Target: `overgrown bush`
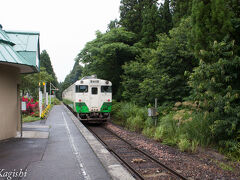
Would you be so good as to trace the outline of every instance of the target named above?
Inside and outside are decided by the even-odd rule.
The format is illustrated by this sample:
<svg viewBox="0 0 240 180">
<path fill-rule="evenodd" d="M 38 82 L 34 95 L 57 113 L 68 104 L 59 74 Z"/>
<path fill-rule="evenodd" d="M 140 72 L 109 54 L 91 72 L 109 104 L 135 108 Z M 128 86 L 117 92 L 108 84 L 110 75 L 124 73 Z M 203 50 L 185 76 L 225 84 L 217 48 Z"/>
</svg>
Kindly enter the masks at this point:
<svg viewBox="0 0 240 180">
<path fill-rule="evenodd" d="M 188 109 L 180 109 L 182 110 L 173 111 L 170 113 L 162 117 L 159 121 L 160 121 L 158 126 L 156 129 L 154 137 L 156 140 L 160 140 L 164 143 L 168 145 L 173 145 L 178 146 L 181 150 L 186 151 L 196 151 L 198 145 L 205 146 L 209 145 L 212 139 L 211 138 L 211 132 L 209 126 L 209 121 L 205 119 L 204 118 L 202 114 Z"/>
<path fill-rule="evenodd" d="M 122 103 L 113 102 L 112 112 L 112 116 L 113 116 L 115 122 L 124 126 L 133 131 L 142 131 L 142 130 L 144 127 L 145 122 L 147 118 L 147 108 L 138 107 L 138 106 L 133 103 L 128 103 L 120 102 Z"/>
<path fill-rule="evenodd" d="M 240 121 L 240 85 L 239 81 L 240 73 L 240 58 L 236 50 L 235 41 L 228 41 L 228 36 L 221 42 L 214 41 L 211 45 L 208 50 L 201 50 L 199 56 L 201 56 L 201 60 L 198 67 L 194 69 L 194 72 L 190 74 L 190 79 L 189 84 L 192 88 L 191 97 L 194 101 L 198 101 L 201 111 L 209 125 L 211 132 L 212 140 L 221 148 L 219 149 L 224 149 L 233 154 L 239 154 L 236 147 L 239 141 L 238 137 L 239 133 Z"/>
<path fill-rule="evenodd" d="M 53 105 L 57 105 L 61 104 L 61 101 L 60 100 L 56 98 L 52 98 L 51 101 L 51 102 Z"/>
<path fill-rule="evenodd" d="M 180 138 L 178 144 L 178 146 L 181 151 L 185 151 L 189 150 L 191 145 L 188 139 L 186 138 Z"/>
<path fill-rule="evenodd" d="M 159 140 L 160 140 L 165 144 L 172 145 L 176 145 L 178 136 L 178 131 L 179 129 L 177 125 L 177 121 L 176 121 L 173 119 L 174 113 L 171 113 L 161 118 L 158 126 L 155 133 L 154 138 L 154 139 Z"/>
<path fill-rule="evenodd" d="M 146 136 L 146 137 L 153 138 L 154 138 L 154 134 L 156 130 L 156 128 L 154 127 L 144 127 L 143 132 L 142 130 L 142 134 Z"/>
<path fill-rule="evenodd" d="M 187 101 L 179 103 L 181 102 L 176 103 L 174 107 L 171 104 L 170 106 L 164 105 L 164 107 L 159 107 L 159 109 L 165 110 L 164 113 L 158 113 L 161 115 L 158 120 L 157 126 L 155 127 L 153 119 L 147 116 L 147 108 L 139 107 L 132 103 L 126 103 L 122 102 L 120 103 L 114 102 L 112 110 L 113 110 L 113 118 L 115 122 L 133 131 L 141 131 L 143 135 L 154 139 L 163 143 L 164 144 L 178 147 L 181 151 L 196 152 L 198 148 L 198 146 L 205 147 L 212 145 L 216 146 L 214 136 L 211 129 L 211 122 L 212 117 L 207 113 L 203 113 L 195 103 Z M 232 157 L 239 158 L 240 156 L 240 143 L 236 141 L 221 141 L 220 147 L 220 151 Z M 239 134 L 239 140 L 240 138 L 240 132 Z"/>
<path fill-rule="evenodd" d="M 26 115 L 36 116 L 39 116 L 39 109 L 38 105 L 39 106 L 37 101 L 33 101 L 35 100 L 32 98 L 22 97 L 22 102 L 25 102 L 26 104 L 26 110 L 21 112 Z"/>
<path fill-rule="evenodd" d="M 220 146 L 219 150 L 221 150 L 219 151 L 227 155 L 228 157 L 239 161 L 240 159 L 240 142 L 235 140 L 230 140 L 226 141 L 221 141 L 219 142 Z"/>
</svg>

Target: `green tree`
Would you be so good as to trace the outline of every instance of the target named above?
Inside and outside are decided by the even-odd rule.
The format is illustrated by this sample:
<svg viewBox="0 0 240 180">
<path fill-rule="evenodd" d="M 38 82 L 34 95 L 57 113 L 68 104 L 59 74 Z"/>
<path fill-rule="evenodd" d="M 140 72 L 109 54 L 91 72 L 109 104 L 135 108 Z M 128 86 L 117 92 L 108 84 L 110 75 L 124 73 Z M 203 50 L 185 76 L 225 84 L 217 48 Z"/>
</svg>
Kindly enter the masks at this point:
<svg viewBox="0 0 240 180">
<path fill-rule="evenodd" d="M 45 68 L 43 67 L 41 67 L 40 70 L 40 72 L 38 73 L 26 75 L 22 75 L 21 78 L 21 89 L 24 96 L 26 92 L 27 92 L 36 99 L 38 99 L 39 85 L 39 83 L 45 82 L 48 83 L 52 81 L 53 81 L 53 79 L 52 75 L 48 74 Z"/>
<path fill-rule="evenodd" d="M 175 27 L 178 26 L 182 18 L 186 18 L 191 15 L 192 11 L 192 1 L 194 0 L 171 0 L 171 7 L 173 15 L 173 23 Z"/>
<path fill-rule="evenodd" d="M 232 15 L 231 22 L 233 26 L 233 31 L 234 32 L 230 33 L 231 40 L 232 39 L 236 41 L 235 45 L 236 43 L 236 48 L 239 54 L 240 52 L 240 32 L 239 34 L 240 30 L 240 1 L 238 0 L 232 0 L 228 1 L 229 3 L 229 8 L 231 9 Z"/>
<path fill-rule="evenodd" d="M 193 24 L 192 32 L 192 43 L 194 46 L 195 53 L 198 57 L 200 49 L 206 49 L 209 47 L 210 43 L 216 40 L 216 41 L 220 41 L 227 35 L 233 32 L 233 27 L 231 21 L 232 17 L 232 13 L 231 9 L 229 9 L 228 1 L 222 0 L 209 0 L 203 1 L 197 0 L 193 0 L 192 11 L 192 26 Z"/>
<path fill-rule="evenodd" d="M 153 54 L 151 49 L 147 48 L 143 48 L 145 49 L 142 49 L 141 53 L 136 59 L 136 60 L 128 62 L 123 65 L 124 74 L 122 76 L 122 83 L 123 91 L 122 96 L 124 100 L 129 102 L 129 101 L 142 105 L 147 103 L 146 98 L 146 94 L 143 94 L 141 90 L 140 85 L 147 76 L 148 72 L 148 63 L 152 58 Z"/>
<path fill-rule="evenodd" d="M 61 84 L 60 82 L 60 87 L 59 94 L 61 95 L 62 93 L 63 91 L 75 82 L 82 76 L 83 68 L 79 63 L 79 60 L 76 60 L 72 70 L 71 71 L 65 78 L 65 79 Z M 61 98 L 61 97 L 60 95 L 60 100 Z"/>
<path fill-rule="evenodd" d="M 140 32 L 141 32 L 142 22 L 142 4 L 143 0 L 121 0 L 120 5 L 120 25 L 121 25 L 126 28 L 127 31 L 129 31 L 133 32 L 137 34 Z"/>
<path fill-rule="evenodd" d="M 147 45 L 150 43 L 154 42 L 156 39 L 156 34 L 160 32 L 161 19 L 157 6 L 157 0 L 121 0 L 120 11 L 120 19 L 119 24 L 123 27 L 125 27 L 127 31 L 129 31 L 134 32 L 137 36 L 138 40 L 142 39 L 143 37 L 143 42 Z"/>
<path fill-rule="evenodd" d="M 87 43 L 84 49 L 79 53 L 78 58 L 81 62 L 87 64 L 88 71 L 95 74 L 100 78 L 110 80 L 113 84 L 113 96 L 120 98 L 122 89 L 120 88 L 121 76 L 123 72 L 122 67 L 124 63 L 134 59 L 138 53 L 138 49 L 132 45 L 136 42 L 136 36 L 134 33 L 126 31 L 124 28 L 115 28 L 108 32 L 103 34 L 97 31 L 97 38 L 92 41 Z"/>
<path fill-rule="evenodd" d="M 158 98 L 160 103 L 180 101 L 184 98 L 188 96 L 190 90 L 187 84 L 187 79 L 184 75 L 184 71 L 192 71 L 193 67 L 197 66 L 197 61 L 194 57 L 189 47 L 188 38 L 191 27 L 190 19 L 189 18 L 182 21 L 179 27 L 171 29 L 169 33 L 169 36 L 165 34 L 160 34 L 158 38 L 157 46 L 156 50 L 152 49 L 147 51 L 141 51 L 143 52 L 137 62 L 132 62 L 124 65 L 124 71 L 123 82 L 124 90 L 123 95 L 125 99 L 129 99 L 138 103 L 139 104 L 146 104 L 154 102 L 154 98 Z M 137 88 L 133 88 L 134 85 Z"/>
<path fill-rule="evenodd" d="M 53 80 L 51 82 L 55 87 L 59 88 L 59 84 L 53 68 L 52 65 L 49 55 L 46 50 L 43 50 L 40 55 L 40 67 L 44 67 L 45 68 L 47 73 L 53 77 Z M 56 94 L 57 98 L 60 98 L 61 94 L 60 95 L 59 91 L 56 91 Z M 53 92 L 50 92 L 49 86 L 48 85 L 47 87 L 47 91 L 51 93 Z"/>
<path fill-rule="evenodd" d="M 238 131 L 240 127 L 240 85 L 239 81 L 240 75 L 240 57 L 234 52 L 235 46 L 234 41 L 227 41 L 226 39 L 219 43 L 215 40 L 209 48 L 209 50 L 200 50 L 200 57 L 201 59 L 198 67 L 195 68 L 193 73 L 190 75 L 190 79 L 189 84 L 192 88 L 192 96 L 193 100 L 198 101 L 201 109 L 207 115 L 206 117 L 212 124 L 211 128 L 214 138 L 216 142 L 220 142 L 223 140 L 236 140 L 239 132 Z"/>
<path fill-rule="evenodd" d="M 159 11 L 160 11 L 161 21 L 161 33 L 168 33 L 169 31 L 170 30 L 171 30 L 173 26 L 172 19 L 172 15 L 170 9 L 170 0 L 166 0 L 163 2 L 165 3 L 161 5 Z"/>
<path fill-rule="evenodd" d="M 186 19 L 183 19 L 179 26 L 170 30 L 169 35 L 163 34 L 159 35 L 159 39 L 157 48 L 154 54 L 154 58 L 150 61 L 149 66 L 149 71 L 151 76 L 145 79 L 141 85 L 142 91 L 146 93 L 150 92 L 151 95 L 148 100 L 149 102 L 153 102 L 154 98 L 157 97 L 160 103 L 169 102 L 182 101 L 183 98 L 188 96 L 190 90 L 187 84 L 187 79 L 184 75 L 185 71 L 192 71 L 193 67 L 197 66 L 197 61 L 194 57 L 189 47 L 188 38 L 191 27 L 190 18 Z"/>
<path fill-rule="evenodd" d="M 52 66 L 50 58 L 46 50 L 43 50 L 40 55 L 40 67 L 44 67 L 46 70 L 48 74 L 52 75 L 52 76 L 55 80 L 57 83 L 57 79 L 54 71 Z M 55 85 L 57 85 L 56 83 Z"/>
<path fill-rule="evenodd" d="M 118 28 L 120 27 L 119 22 L 116 18 L 115 20 L 110 21 L 109 25 L 108 23 L 108 28 L 107 32 L 111 30 L 111 29 Z"/>
<path fill-rule="evenodd" d="M 142 12 L 142 22 L 140 35 L 141 37 L 141 41 L 145 46 L 146 47 L 154 47 L 154 43 L 156 42 L 157 38 L 157 34 L 159 34 L 161 32 L 162 28 L 161 29 L 162 23 L 161 25 L 161 20 L 156 1 L 154 4 L 153 2 L 144 6 Z"/>
</svg>

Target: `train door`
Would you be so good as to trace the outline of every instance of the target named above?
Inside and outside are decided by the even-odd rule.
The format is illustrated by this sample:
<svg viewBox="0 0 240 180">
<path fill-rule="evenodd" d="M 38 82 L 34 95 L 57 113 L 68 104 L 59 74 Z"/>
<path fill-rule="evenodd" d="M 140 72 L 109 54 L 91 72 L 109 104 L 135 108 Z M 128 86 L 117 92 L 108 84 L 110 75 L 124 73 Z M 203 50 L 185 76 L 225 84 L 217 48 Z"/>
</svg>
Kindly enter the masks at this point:
<svg viewBox="0 0 240 180">
<path fill-rule="evenodd" d="M 99 94 L 100 94 L 98 86 L 90 86 L 90 101 L 89 99 L 90 103 L 90 111 L 100 111 L 99 102 Z"/>
</svg>

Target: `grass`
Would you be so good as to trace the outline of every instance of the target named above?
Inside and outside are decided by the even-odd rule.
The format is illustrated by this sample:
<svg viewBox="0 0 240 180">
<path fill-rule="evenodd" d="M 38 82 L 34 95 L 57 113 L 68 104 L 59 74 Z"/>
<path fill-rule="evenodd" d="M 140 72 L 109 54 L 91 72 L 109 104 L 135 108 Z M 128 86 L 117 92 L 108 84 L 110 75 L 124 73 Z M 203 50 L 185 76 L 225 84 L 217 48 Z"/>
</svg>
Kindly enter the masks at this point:
<svg viewBox="0 0 240 180">
<path fill-rule="evenodd" d="M 226 171 L 234 171 L 234 168 L 230 165 L 223 162 L 220 162 L 216 160 L 210 160 L 213 162 L 220 168 Z"/>
<path fill-rule="evenodd" d="M 153 138 L 154 137 L 155 127 L 149 128 L 151 127 L 146 127 L 148 128 L 144 128 L 142 132 L 142 134 L 146 136 L 146 137 Z"/>
<path fill-rule="evenodd" d="M 191 144 L 188 139 L 184 138 L 183 138 L 181 139 L 180 139 L 178 143 L 178 148 L 179 146 L 180 151 L 185 152 L 183 151 L 188 151 L 190 148 Z"/>
<path fill-rule="evenodd" d="M 224 170 L 229 171 L 233 171 L 233 167 L 225 163 L 221 162 L 219 162 L 219 167 L 223 169 Z"/>
<path fill-rule="evenodd" d="M 174 107 L 171 105 L 157 108 L 160 115 L 158 118 L 157 126 L 155 126 L 153 120 L 147 116 L 147 107 L 140 107 L 133 103 L 117 102 L 113 102 L 112 112 L 113 122 L 124 127 L 129 130 L 133 131 L 140 132 L 147 137 L 152 138 L 163 143 L 164 144 L 172 146 L 177 147 L 182 151 L 192 152 L 194 153 L 198 151 L 198 147 L 213 147 L 219 150 L 219 152 L 224 154 L 228 157 L 233 160 L 240 160 L 240 142 L 230 141 L 224 141 L 222 145 L 215 141 L 214 137 L 211 130 L 211 117 L 207 116 L 196 108 L 193 103 L 186 104 L 190 107 Z M 231 169 L 230 167 L 220 164 L 221 167 L 227 169 Z M 240 130 L 239 132 L 239 140 L 240 138 Z"/>
<path fill-rule="evenodd" d="M 147 108 L 138 106 L 133 103 L 126 103 L 122 102 L 118 103 L 116 101 L 113 105 L 112 113 L 115 124 L 121 125 L 128 129 L 132 131 L 140 132 L 147 137 L 152 138 L 165 144 L 177 147 L 182 151 L 195 152 L 197 151 L 198 146 L 208 146 L 211 140 L 209 125 L 202 115 L 192 110 L 187 109 L 171 110 L 172 107 L 167 108 L 165 107 L 163 108 L 169 112 L 162 114 L 158 119 L 157 127 L 154 125 L 154 121 L 149 117 L 147 115 Z"/>
<path fill-rule="evenodd" d="M 125 126 L 128 129 L 132 131 L 142 132 L 140 131 L 142 131 L 144 127 L 145 121 L 147 118 L 147 108 L 142 107 L 144 108 L 139 107 L 133 103 L 114 103 L 116 102 L 112 103 L 115 104 L 112 109 L 112 114 L 114 117 L 114 122 L 119 125 Z"/>
<path fill-rule="evenodd" d="M 37 121 L 42 119 L 39 117 L 28 115 L 23 115 L 22 118 L 23 122 L 32 122 Z M 49 113 L 54 105 L 57 105 L 61 103 L 57 98 L 52 98 L 52 101 L 53 99 L 51 106 L 50 104 L 50 109 L 48 110 L 48 114 Z"/>
<path fill-rule="evenodd" d="M 60 105 L 61 103 L 61 101 L 60 100 L 56 98 L 52 98 L 51 101 L 52 104 L 55 105 Z M 49 101 L 50 103 L 50 100 Z"/>
<path fill-rule="evenodd" d="M 22 118 L 24 123 L 25 122 L 32 122 L 36 121 L 41 120 L 40 117 L 28 116 L 23 116 Z"/>
</svg>

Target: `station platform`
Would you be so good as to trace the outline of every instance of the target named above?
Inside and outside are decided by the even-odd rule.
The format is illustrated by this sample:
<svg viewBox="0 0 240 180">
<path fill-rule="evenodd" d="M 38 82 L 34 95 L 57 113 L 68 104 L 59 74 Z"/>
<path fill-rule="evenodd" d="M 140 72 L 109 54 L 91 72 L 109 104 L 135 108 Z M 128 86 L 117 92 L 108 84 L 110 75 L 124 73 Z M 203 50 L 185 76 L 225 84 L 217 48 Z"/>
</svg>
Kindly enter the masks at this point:
<svg viewBox="0 0 240 180">
<path fill-rule="evenodd" d="M 130 180 L 134 179 L 131 174 L 127 171 L 115 157 L 109 153 L 106 149 L 78 120 L 64 105 L 58 105 L 53 107 L 46 121 L 39 121 L 31 123 L 24 123 L 23 128 L 23 138 L 14 138 L 0 142 L 0 179 L 6 179 L 5 175 L 11 175 L 6 173 L 11 173 L 12 179 L 14 179 L 13 172 L 18 172 L 18 179 L 37 180 L 60 179 L 67 180 L 83 179 L 84 180 L 106 180 L 110 179 L 123 180 Z M 20 177 L 20 172 L 22 176 Z"/>
</svg>

